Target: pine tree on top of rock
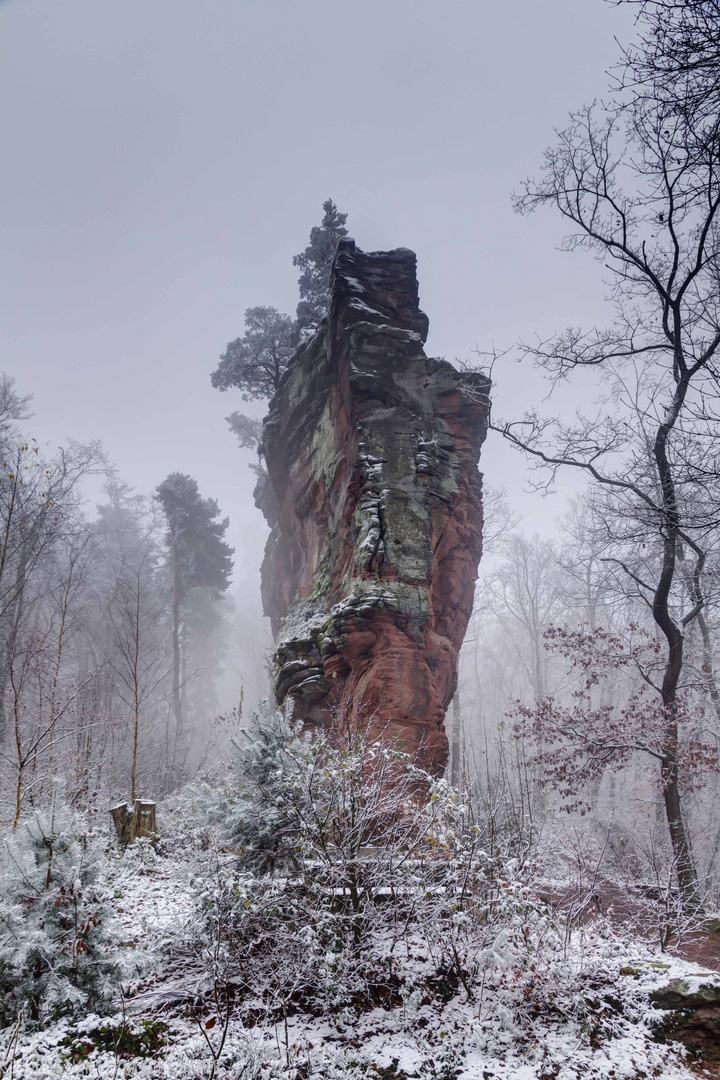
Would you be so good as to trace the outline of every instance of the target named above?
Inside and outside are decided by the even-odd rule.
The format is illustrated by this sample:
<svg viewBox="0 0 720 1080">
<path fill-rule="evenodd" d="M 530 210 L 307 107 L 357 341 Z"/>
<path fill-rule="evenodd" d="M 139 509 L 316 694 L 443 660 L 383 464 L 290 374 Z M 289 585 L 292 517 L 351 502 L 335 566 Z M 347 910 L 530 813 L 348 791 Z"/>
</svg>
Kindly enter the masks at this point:
<svg viewBox="0 0 720 1080">
<path fill-rule="evenodd" d="M 321 224 L 311 229 L 309 244 L 303 252 L 294 256 L 293 264 L 302 270 L 298 281 L 301 300 L 297 307 L 297 324 L 300 331 L 316 331 L 327 311 L 330 298 L 330 273 L 336 248 L 339 240 L 347 235 L 348 231 L 345 225 L 348 214 L 339 212 L 332 199 L 327 199 L 323 204 L 324 215 Z"/>
<path fill-rule="evenodd" d="M 259 306 L 245 309 L 245 333 L 228 344 L 215 371 L 211 375 L 212 385 L 222 391 L 232 388 L 240 389 L 244 401 L 270 398 L 276 391 L 291 358 L 301 340 L 316 331 L 327 311 L 330 297 L 330 271 L 338 241 L 348 233 L 345 224 L 348 214 L 340 212 L 331 198 L 322 203 L 324 215 L 320 224 L 311 229 L 308 247 L 293 258 L 293 265 L 299 267 L 301 272 L 298 281 L 300 296 L 296 320 L 271 306 Z M 259 442 L 259 422 L 235 411 L 226 420 L 237 436 L 242 448 L 256 448 Z"/>
</svg>

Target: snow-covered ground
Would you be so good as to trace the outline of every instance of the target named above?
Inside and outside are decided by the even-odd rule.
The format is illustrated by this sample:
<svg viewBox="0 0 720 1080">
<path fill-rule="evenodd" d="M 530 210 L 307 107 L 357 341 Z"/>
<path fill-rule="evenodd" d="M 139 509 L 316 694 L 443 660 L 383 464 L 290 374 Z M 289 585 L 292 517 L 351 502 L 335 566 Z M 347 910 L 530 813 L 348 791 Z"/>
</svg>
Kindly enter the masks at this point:
<svg viewBox="0 0 720 1080">
<path fill-rule="evenodd" d="M 518 989 L 499 961 L 491 967 L 469 1001 L 464 990 L 434 995 L 428 992 L 421 958 L 417 964 L 417 986 L 408 985 L 399 1005 L 351 1007 L 320 1017 L 301 1013 L 277 1018 L 248 1003 L 226 1023 L 222 1005 L 216 1010 L 210 976 L 186 944 L 193 918 L 193 880 L 213 866 L 230 866 L 230 857 L 186 843 L 163 855 L 146 845 L 110 858 L 108 880 L 125 943 L 137 960 L 138 975 L 114 1017 L 87 1016 L 80 1021 L 62 1020 L 37 1033 L 6 1029 L 0 1054 L 0 1078 L 43 1080 L 50 1077 L 155 1080 L 251 1080 L 303 1080 L 314 1077 L 380 1080 L 401 1080 L 412 1077 L 442 1080 L 637 1080 L 653 1076 L 679 1080 L 693 1076 L 679 1046 L 660 1045 L 652 1035 L 662 1017 L 650 1004 L 649 993 L 678 978 L 691 988 L 720 978 L 693 965 L 651 952 L 647 947 L 618 940 L 603 926 L 581 928 L 557 951 L 538 957 L 535 974 Z"/>
</svg>

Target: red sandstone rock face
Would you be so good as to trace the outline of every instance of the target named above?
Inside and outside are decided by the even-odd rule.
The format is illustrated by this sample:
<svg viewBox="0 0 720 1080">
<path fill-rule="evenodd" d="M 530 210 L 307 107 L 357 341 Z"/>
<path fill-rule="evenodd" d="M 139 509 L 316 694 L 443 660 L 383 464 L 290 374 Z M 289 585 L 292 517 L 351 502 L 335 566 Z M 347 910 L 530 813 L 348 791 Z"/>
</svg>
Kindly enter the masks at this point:
<svg viewBox="0 0 720 1080">
<path fill-rule="evenodd" d="M 428 319 L 419 309 L 415 255 L 407 250 L 363 254 L 350 239 L 340 243 L 334 266 L 332 303 L 325 327 L 294 356 L 264 424 L 263 444 L 268 475 L 255 494 L 272 528 L 263 565 L 263 603 L 278 636 L 274 685 L 278 704 L 291 695 L 296 716 L 311 724 L 327 724 L 336 708 L 349 715 L 352 722 L 388 732 L 434 774 L 443 771 L 449 749 L 442 722 L 456 684 L 457 658 L 471 612 L 481 546 L 481 478 L 477 466 L 489 414 L 489 381 L 482 373 L 459 373 L 450 363 L 424 356 Z"/>
</svg>

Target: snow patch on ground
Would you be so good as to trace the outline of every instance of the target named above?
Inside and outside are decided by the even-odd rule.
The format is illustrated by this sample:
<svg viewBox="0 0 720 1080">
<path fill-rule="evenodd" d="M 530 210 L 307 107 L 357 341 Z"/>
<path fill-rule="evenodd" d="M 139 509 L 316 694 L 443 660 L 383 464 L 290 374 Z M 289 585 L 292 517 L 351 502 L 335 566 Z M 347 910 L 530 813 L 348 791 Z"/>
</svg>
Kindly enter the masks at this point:
<svg viewBox="0 0 720 1080">
<path fill-rule="evenodd" d="M 102 1080 L 184 1080 L 214 1076 L 215 1080 L 304 1080 L 318 1076 L 343 1080 L 542 1080 L 551 1076 L 560 1080 L 637 1080 L 648 1076 L 685 1080 L 693 1076 L 679 1048 L 656 1043 L 651 1036 L 660 1015 L 650 1005 L 649 993 L 681 978 L 693 989 L 719 977 L 683 961 L 583 929 L 577 934 L 566 955 L 555 999 L 551 982 L 559 961 L 549 973 L 545 1007 L 539 1007 L 530 1028 L 517 1022 L 513 1000 L 501 972 L 495 972 L 469 1002 L 461 992 L 446 1002 L 424 1003 L 421 991 L 410 991 L 401 1006 L 363 1010 L 347 1008 L 329 1017 L 289 1016 L 285 1022 L 232 1019 L 213 1075 L 213 1054 L 218 1055 L 223 1025 L 214 1010 L 210 984 L 202 971 L 183 961 L 182 944 L 193 918 L 192 878 L 223 856 L 198 850 L 190 843 L 173 854 L 159 855 L 148 842 L 109 859 L 109 883 L 128 947 L 137 955 L 140 975 L 113 1017 L 89 1016 L 73 1023 L 65 1018 L 41 1032 L 6 1029 L 0 1040 L 0 1076 L 19 1080 L 48 1080 L 55 1077 Z M 143 1056 L 129 1056 L 114 1046 L 111 1032 L 124 1023 L 141 1037 L 146 1024 L 160 1022 L 164 1044 Z M 566 986 L 585 985 L 595 988 L 600 1007 L 591 1015 L 575 1007 Z M 196 996 L 195 1017 L 187 1004 Z M 603 997 L 616 1002 L 604 1010 Z"/>
</svg>

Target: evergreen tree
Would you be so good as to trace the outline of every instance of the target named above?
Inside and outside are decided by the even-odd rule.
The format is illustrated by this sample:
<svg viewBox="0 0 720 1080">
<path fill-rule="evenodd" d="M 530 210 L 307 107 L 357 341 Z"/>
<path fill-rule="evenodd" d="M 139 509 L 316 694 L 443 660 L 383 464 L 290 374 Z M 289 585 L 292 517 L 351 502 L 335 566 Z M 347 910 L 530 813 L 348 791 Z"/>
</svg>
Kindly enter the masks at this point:
<svg viewBox="0 0 720 1080">
<path fill-rule="evenodd" d="M 223 830 L 233 847 L 242 852 L 245 863 L 256 871 L 265 872 L 287 862 L 286 842 L 289 835 L 290 819 L 287 800 L 281 790 L 283 780 L 296 774 L 299 767 L 290 747 L 309 746 L 308 738 L 302 734 L 301 725 L 293 723 L 287 710 L 270 711 L 266 706 L 251 713 L 249 724 L 240 732 L 240 741 L 234 743 L 234 766 L 239 796 L 227 807 Z"/>
<path fill-rule="evenodd" d="M 230 416 L 226 417 L 228 424 L 237 437 L 240 448 L 257 449 L 262 435 L 262 421 L 256 418 L 252 418 L 238 412 L 234 412 Z"/>
<path fill-rule="evenodd" d="M 192 598 L 199 590 L 209 592 L 213 599 L 219 600 L 229 585 L 233 567 L 232 558 L 233 550 L 223 539 L 229 523 L 228 519 L 217 520 L 220 512 L 216 499 L 201 497 L 196 481 L 184 474 L 173 473 L 157 488 L 156 495 L 165 514 L 168 526 L 165 540 L 172 574 L 172 627 L 173 661 L 172 704 L 177 726 L 178 741 L 182 740 L 184 729 L 182 686 L 185 681 L 182 676 L 183 660 L 187 658 L 187 634 L 182 632 L 188 623 Z"/>
<path fill-rule="evenodd" d="M 330 298 L 330 273 L 338 241 L 349 233 L 345 225 L 348 214 L 339 212 L 333 200 L 329 198 L 323 204 L 324 215 L 321 224 L 312 228 L 309 243 L 304 251 L 294 256 L 292 264 L 302 270 L 298 282 L 301 299 L 297 307 L 297 324 L 300 332 L 316 331 L 327 311 Z"/>
<path fill-rule="evenodd" d="M 102 844 L 88 833 L 85 823 L 63 805 L 56 787 L 49 811 L 30 813 L 4 841 L 0 851 L 0 1020 L 9 1024 L 23 1008 L 27 1019 L 36 1022 L 91 1006 L 105 1008 L 117 994 L 120 978 L 127 972 L 119 944 L 119 935 L 114 931 L 108 894 L 100 879 L 103 851 Z"/>
<path fill-rule="evenodd" d="M 298 332 L 296 322 L 273 307 L 253 307 L 245 311 L 245 332 L 243 336 L 229 342 L 217 368 L 211 375 L 212 385 L 222 391 L 234 386 L 241 390 L 245 401 L 271 397 L 278 388 L 281 378 L 298 343 Z"/>
<path fill-rule="evenodd" d="M 243 399 L 247 401 L 272 397 L 277 389 L 288 364 L 302 337 L 317 330 L 327 310 L 330 296 L 330 272 L 338 240 L 347 235 L 345 224 L 348 214 L 339 212 L 331 198 L 323 203 L 323 217 L 320 225 L 312 228 L 307 249 L 293 257 L 293 265 L 300 268 L 299 287 L 300 297 L 296 320 L 272 307 L 262 306 L 248 308 L 245 313 L 245 334 L 228 343 L 217 368 L 211 375 L 212 385 L 222 391 L 233 387 L 241 390 Z M 255 435 L 248 440 L 249 429 L 242 414 L 233 413 L 227 422 L 237 434 L 242 448 L 256 445 Z"/>
</svg>

